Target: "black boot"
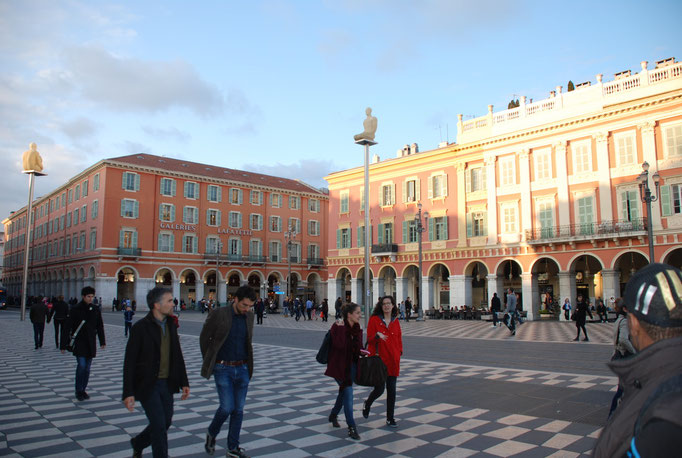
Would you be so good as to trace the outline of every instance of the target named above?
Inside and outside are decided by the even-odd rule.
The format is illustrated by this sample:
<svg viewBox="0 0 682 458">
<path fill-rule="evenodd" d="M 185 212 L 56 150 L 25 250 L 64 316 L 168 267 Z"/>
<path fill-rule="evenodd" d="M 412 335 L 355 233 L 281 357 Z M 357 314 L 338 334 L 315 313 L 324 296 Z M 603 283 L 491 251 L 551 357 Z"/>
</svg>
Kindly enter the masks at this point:
<svg viewBox="0 0 682 458">
<path fill-rule="evenodd" d="M 337 415 L 331 414 L 330 413 L 328 420 L 330 422 L 331 422 L 333 427 L 338 428 L 340 427 L 340 423 L 339 425 L 337 418 Z"/>
<path fill-rule="evenodd" d="M 356 440 L 360 440 L 360 437 L 357 431 L 357 430 L 356 426 L 348 426 L 348 436 L 353 439 Z"/>
<path fill-rule="evenodd" d="M 369 417 L 370 409 L 371 406 L 366 400 L 363 405 L 362 416 L 366 419 Z"/>
</svg>

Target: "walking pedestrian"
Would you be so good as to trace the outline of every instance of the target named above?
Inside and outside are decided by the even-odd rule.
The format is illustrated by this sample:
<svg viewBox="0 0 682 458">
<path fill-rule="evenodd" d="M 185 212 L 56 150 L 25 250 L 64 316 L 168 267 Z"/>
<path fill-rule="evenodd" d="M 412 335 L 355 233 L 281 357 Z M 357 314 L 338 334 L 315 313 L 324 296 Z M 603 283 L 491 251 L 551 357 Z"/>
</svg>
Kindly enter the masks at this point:
<svg viewBox="0 0 682 458">
<path fill-rule="evenodd" d="M 400 302 L 399 307 L 399 319 L 401 320 L 405 320 L 405 304 L 404 300 Z"/>
<path fill-rule="evenodd" d="M 295 298 L 294 301 L 294 306 L 293 304 L 295 315 L 295 320 L 298 321 L 300 320 L 302 312 L 301 308 L 301 304 L 298 298 Z M 304 322 L 305 320 L 305 314 L 303 314 Z"/>
<path fill-rule="evenodd" d="M 147 293 L 147 302 L 150 312 L 132 327 L 124 356 L 122 401 L 128 410 L 133 413 L 136 399 L 140 401 L 149 423 L 139 434 L 130 440 L 134 457 L 141 457 L 144 449 L 151 445 L 154 458 L 164 458 L 168 456 L 168 447 L 167 432 L 172 423 L 173 407 L 173 394 L 182 391 L 181 400 L 185 400 L 189 397 L 190 391 L 186 369 L 175 322 L 171 317 L 175 306 L 171 289 L 156 287 Z M 127 307 L 126 311 L 132 311 L 132 307 Z"/>
<path fill-rule="evenodd" d="M 630 338 L 637 354 L 628 358 L 611 362 L 607 365 L 619 378 L 619 382 L 623 387 L 622 401 L 602 430 L 593 452 L 595 458 L 630 456 L 635 457 L 678 457 L 682 447 L 682 357 L 682 271 L 667 264 L 652 263 L 635 273 L 627 283 L 624 294 Z"/>
<path fill-rule="evenodd" d="M 125 337 L 128 337 L 129 332 L 132 326 L 132 321 L 135 314 L 135 313 L 130 306 L 127 306 L 124 312 L 124 319 Z"/>
<path fill-rule="evenodd" d="M 567 296 L 565 299 L 564 305 L 563 303 L 562 308 L 564 312 L 564 316 L 567 321 L 570 319 L 571 307 L 570 300 Z"/>
<path fill-rule="evenodd" d="M 254 321 L 253 305 L 257 298 L 255 290 L 247 286 L 240 286 L 235 293 L 236 298 L 230 306 L 219 309 L 208 316 L 200 335 L 200 347 L 203 359 L 201 375 L 208 379 L 213 375 L 219 399 L 219 405 L 209 426 L 206 436 L 205 451 L 211 455 L 215 452 L 216 439 L 224 422 L 229 418 L 229 427 L 227 441 L 228 457 L 248 458 L 243 448 L 238 447 L 243 416 L 243 412 L 250 379 L 253 373 L 253 352 L 252 341 Z"/>
<path fill-rule="evenodd" d="M 61 294 L 54 303 L 49 315 L 48 316 L 48 322 L 51 317 L 54 323 L 55 335 L 55 344 L 57 349 L 61 348 L 60 347 L 60 339 L 63 329 L 65 323 L 68 317 L 69 308 L 68 304 L 64 300 L 64 298 Z"/>
<path fill-rule="evenodd" d="M 306 308 L 307 318 L 309 321 L 312 320 L 313 305 L 313 301 L 310 299 L 309 298 L 306 302 L 305 306 Z"/>
<path fill-rule="evenodd" d="M 338 297 L 336 301 L 335 302 L 335 319 L 337 320 L 341 317 L 341 313 L 342 303 L 341 297 Z"/>
<path fill-rule="evenodd" d="M 412 302 L 408 296 L 405 300 L 405 322 L 409 322 L 412 312 Z"/>
<path fill-rule="evenodd" d="M 583 298 L 583 294 L 578 294 L 577 299 L 576 305 L 576 309 L 574 313 L 574 317 L 576 325 L 577 331 L 576 339 L 572 339 L 575 341 L 579 341 L 580 331 L 582 327 L 584 335 L 583 341 L 589 341 L 585 326 L 586 322 L 586 315 L 589 314 L 590 318 L 593 319 L 593 316 L 586 302 Z"/>
<path fill-rule="evenodd" d="M 76 398 L 80 401 L 86 400 L 90 398 L 86 391 L 89 379 L 92 359 L 96 357 L 96 338 L 98 338 L 101 349 L 105 349 L 106 345 L 103 323 L 99 308 L 92 304 L 95 293 L 94 287 L 86 286 L 81 291 L 82 300 L 71 309 L 69 317 L 65 326 L 60 348 L 64 354 L 71 335 L 77 332 L 73 348 L 73 354 L 76 359 L 75 392 Z M 83 324 L 78 331 L 82 321 Z"/>
<path fill-rule="evenodd" d="M 512 288 L 508 288 L 508 293 L 506 299 L 506 313 L 508 317 L 507 327 L 510 330 L 511 336 L 515 336 L 516 332 L 516 326 L 515 319 L 517 311 L 516 308 L 516 296 Z"/>
<path fill-rule="evenodd" d="M 368 323 L 367 334 L 368 349 L 371 355 L 378 354 L 386 366 L 388 374 L 385 383 L 374 388 L 363 405 L 362 416 L 368 419 L 372 403 L 382 395 L 385 389 L 387 394 L 386 409 L 386 422 L 389 427 L 397 428 L 397 423 L 394 418 L 397 378 L 399 376 L 400 360 L 402 353 L 402 335 L 398 317 L 398 309 L 392 296 L 383 296 L 375 306 Z"/>
<path fill-rule="evenodd" d="M 37 300 L 30 306 L 29 317 L 33 325 L 34 335 L 34 344 L 36 350 L 43 346 L 43 342 L 45 323 L 48 316 L 48 308 L 46 304 L 43 300 Z"/>
<path fill-rule="evenodd" d="M 627 310 L 621 297 L 615 303 L 615 311 L 617 316 L 614 328 L 614 352 L 612 356 L 611 361 L 627 358 L 635 354 L 636 351 L 629 338 L 629 330 L 627 318 Z M 616 409 L 623 393 L 623 386 L 619 383 L 615 394 L 612 401 L 610 411 L 608 416 L 610 417 Z"/>
<path fill-rule="evenodd" d="M 327 298 L 325 298 L 322 303 L 321 308 L 321 315 L 322 321 L 327 322 L 328 320 L 329 307 Z"/>
<path fill-rule="evenodd" d="M 348 436 L 356 440 L 360 440 L 353 414 L 353 390 L 352 386 L 357 372 L 357 363 L 362 345 L 363 332 L 359 324 L 361 317 L 360 305 L 353 303 L 343 305 L 341 312 L 342 320 L 333 324 L 330 330 L 331 342 L 325 375 L 334 378 L 339 386 L 337 397 L 328 419 L 334 427 L 340 427 L 337 417 L 343 407 L 348 430 Z"/>
<path fill-rule="evenodd" d="M 499 297 L 498 298 L 497 293 L 493 293 L 493 297 L 491 300 L 491 310 L 493 321 L 493 327 L 497 327 L 498 318 L 497 314 L 501 311 L 501 301 Z"/>
<path fill-rule="evenodd" d="M 257 318 L 257 324 L 263 324 L 263 318 L 265 307 L 264 303 L 262 299 L 263 298 L 259 298 L 254 307 L 256 316 Z"/>
<path fill-rule="evenodd" d="M 601 298 L 597 298 L 596 303 L 596 309 L 598 317 L 599 317 L 600 323 L 606 323 L 607 321 L 607 313 L 606 308 L 602 299 Z"/>
</svg>

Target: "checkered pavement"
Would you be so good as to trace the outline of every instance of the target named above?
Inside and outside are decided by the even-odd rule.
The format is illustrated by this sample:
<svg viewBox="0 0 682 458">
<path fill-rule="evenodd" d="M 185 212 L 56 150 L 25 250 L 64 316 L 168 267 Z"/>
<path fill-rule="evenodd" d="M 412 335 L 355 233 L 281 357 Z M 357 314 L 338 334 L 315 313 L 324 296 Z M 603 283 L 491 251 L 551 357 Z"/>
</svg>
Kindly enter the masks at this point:
<svg viewBox="0 0 682 458">
<path fill-rule="evenodd" d="M 355 415 L 362 441 L 347 439 L 345 428 L 335 429 L 326 420 L 337 391 L 336 383 L 323 375 L 324 367 L 314 361 L 315 351 L 255 344 L 255 372 L 249 388 L 240 445 L 252 456 L 300 457 L 307 456 L 421 456 L 581 456 L 589 453 L 599 432 L 597 426 L 486 409 L 449 402 L 447 398 L 436 402 L 420 397 L 420 387 L 456 380 L 462 377 L 544 385 L 583 387 L 607 391 L 615 386 L 615 378 L 403 360 L 399 379 L 396 414 L 400 427 L 396 430 L 385 427 L 384 396 L 374 404 L 370 418 L 366 421 L 360 414 L 360 405 L 369 392 L 367 388 L 355 387 Z M 90 401 L 75 401 L 73 383 L 75 362 L 70 355 L 62 355 L 52 347 L 53 329 L 47 326 L 44 349 L 33 350 L 32 326 L 27 322 L 19 322 L 17 314 L 0 315 L 0 334 L 17 348 L 6 352 L 0 364 L 0 455 L 33 457 L 56 456 L 82 456 L 115 457 L 130 456 L 129 438 L 144 428 L 147 421 L 138 403 L 135 413 L 129 413 L 120 402 L 121 370 L 125 340 L 121 327 L 106 325 L 108 347 L 94 359 L 89 387 Z M 214 384 L 198 376 L 201 364 L 197 336 L 181 335 L 191 387 L 191 397 L 185 402 L 176 398 L 173 426 L 169 432 L 170 456 L 205 456 L 203 449 L 206 428 L 218 404 Z M 218 439 L 217 456 L 225 453 L 226 424 Z M 269 320 L 270 325 L 289 325 L 285 319 Z"/>
</svg>

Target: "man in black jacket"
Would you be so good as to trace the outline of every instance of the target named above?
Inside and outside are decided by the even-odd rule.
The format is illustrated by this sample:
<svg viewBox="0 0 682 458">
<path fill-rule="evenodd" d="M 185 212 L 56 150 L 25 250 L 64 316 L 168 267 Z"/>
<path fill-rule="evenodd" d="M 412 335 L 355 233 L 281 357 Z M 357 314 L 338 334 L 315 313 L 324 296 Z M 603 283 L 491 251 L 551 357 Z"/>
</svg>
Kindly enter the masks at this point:
<svg viewBox="0 0 682 458">
<path fill-rule="evenodd" d="M 172 290 L 160 287 L 155 287 L 147 293 L 147 302 L 150 312 L 132 327 L 125 352 L 123 374 L 123 389 L 122 400 L 127 409 L 133 413 L 135 398 L 140 401 L 150 424 L 131 441 L 134 457 L 141 457 L 143 449 L 151 444 L 154 457 L 168 457 L 167 431 L 171 425 L 173 412 L 173 394 L 182 390 L 181 400 L 187 399 L 190 393 L 188 378 L 177 332 L 177 327 L 172 317 L 174 305 Z"/>
<path fill-rule="evenodd" d="M 88 384 L 92 359 L 96 356 L 96 336 L 99 340 L 101 350 L 106 347 L 105 337 L 102 318 L 99 308 L 92 303 L 95 295 L 95 288 L 87 286 L 81 290 L 82 300 L 71 309 L 69 318 L 63 328 L 60 349 L 64 354 L 72 334 L 76 334 L 73 351 L 77 361 L 75 380 L 75 391 L 76 397 L 80 402 L 90 398 L 86 391 Z"/>
<path fill-rule="evenodd" d="M 497 293 L 493 293 L 493 297 L 491 300 L 491 310 L 493 321 L 493 327 L 497 327 L 498 318 L 497 313 L 501 311 L 501 301 L 499 297 L 498 298 Z"/>
<path fill-rule="evenodd" d="M 60 295 L 57 301 L 55 301 L 48 317 L 48 322 L 51 317 L 54 321 L 55 335 L 55 340 L 56 348 L 59 349 L 60 347 L 60 335 L 63 330 L 66 321 L 68 317 L 69 305 L 64 301 L 64 297 Z"/>
<path fill-rule="evenodd" d="M 33 325 L 34 331 L 34 337 L 35 349 L 40 349 L 43 345 L 43 339 L 45 323 L 48 312 L 47 304 L 39 299 L 30 306 L 30 319 Z"/>
</svg>

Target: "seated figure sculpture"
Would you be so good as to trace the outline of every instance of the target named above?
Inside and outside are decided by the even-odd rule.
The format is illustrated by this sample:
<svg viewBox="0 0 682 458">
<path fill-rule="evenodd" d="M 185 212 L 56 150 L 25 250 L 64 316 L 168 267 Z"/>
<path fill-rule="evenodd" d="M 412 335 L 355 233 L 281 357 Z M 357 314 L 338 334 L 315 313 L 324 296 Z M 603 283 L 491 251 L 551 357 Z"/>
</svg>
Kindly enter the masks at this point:
<svg viewBox="0 0 682 458">
<path fill-rule="evenodd" d="M 29 171 L 42 172 L 43 168 L 43 164 L 42 159 L 37 149 L 36 143 L 30 143 L 29 149 L 23 153 L 22 159 L 23 171 Z"/>
<path fill-rule="evenodd" d="M 366 114 L 367 116 L 363 122 L 363 126 L 364 130 L 363 132 L 354 136 L 355 141 L 368 140 L 373 142 L 377 128 L 377 118 L 371 115 L 372 110 L 369 106 L 366 110 Z"/>
</svg>

